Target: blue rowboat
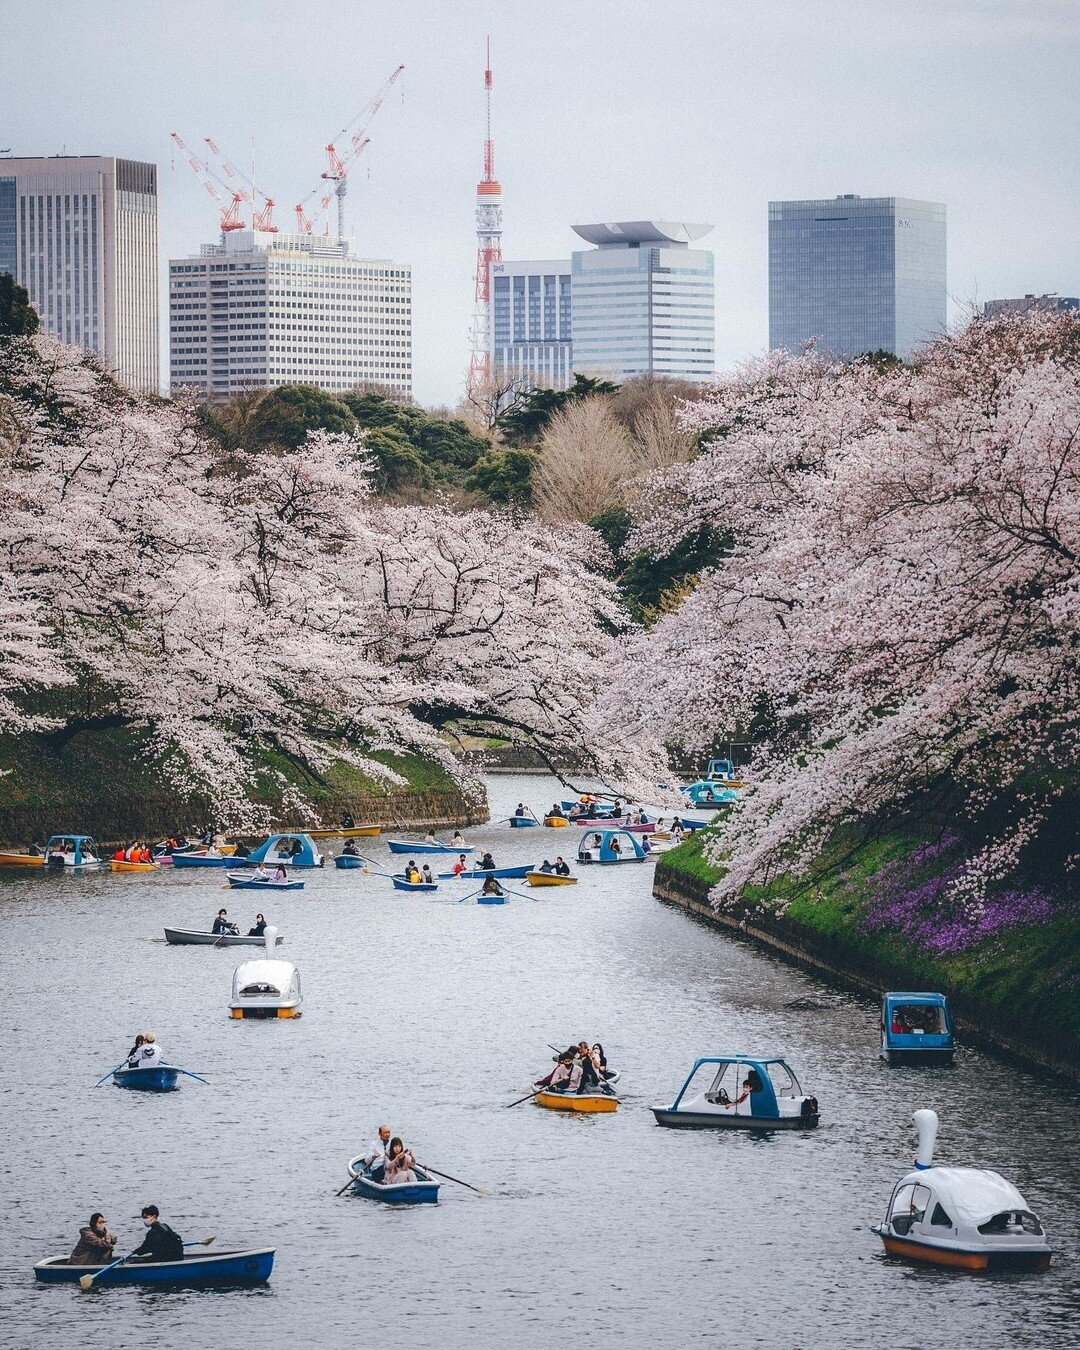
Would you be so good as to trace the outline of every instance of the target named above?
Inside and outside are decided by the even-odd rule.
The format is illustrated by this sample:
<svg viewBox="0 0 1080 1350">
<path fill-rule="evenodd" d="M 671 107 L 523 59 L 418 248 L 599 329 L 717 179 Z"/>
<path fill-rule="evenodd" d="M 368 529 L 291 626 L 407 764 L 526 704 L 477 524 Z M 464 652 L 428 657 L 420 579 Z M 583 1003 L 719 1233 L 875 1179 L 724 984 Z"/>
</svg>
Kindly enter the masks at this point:
<svg viewBox="0 0 1080 1350">
<path fill-rule="evenodd" d="M 169 1262 L 125 1262 L 94 1279 L 94 1286 L 129 1284 L 208 1286 L 215 1285 L 253 1285 L 267 1282 L 271 1274 L 275 1252 L 273 1248 L 255 1248 L 192 1256 Z M 40 1282 L 59 1284 L 75 1284 L 83 1275 L 92 1275 L 102 1270 L 102 1266 L 68 1265 L 65 1255 L 44 1259 L 34 1266 L 35 1278 Z"/>
<path fill-rule="evenodd" d="M 490 876 L 497 878 L 525 878 L 531 870 L 535 870 L 535 864 L 527 864 L 519 866 L 483 870 L 477 869 L 467 870 L 457 874 L 451 872 L 438 874 L 439 880 L 452 880 L 459 876 L 463 879 L 470 880 L 483 880 Z"/>
<path fill-rule="evenodd" d="M 231 856 L 215 856 L 198 853 L 188 853 L 186 854 L 174 854 L 172 860 L 173 868 L 216 867 L 225 867 L 236 866 L 243 861 Z"/>
<path fill-rule="evenodd" d="M 510 818 L 509 824 L 511 828 L 517 829 L 535 827 L 541 823 L 531 817 L 515 816 Z"/>
<path fill-rule="evenodd" d="M 362 868 L 365 864 L 365 859 L 358 855 L 342 854 L 335 857 L 335 867 L 342 870 Z"/>
<path fill-rule="evenodd" d="M 482 905 L 502 905 L 508 902 L 505 893 L 495 894 L 486 894 L 482 893 L 476 897 L 476 903 Z"/>
<path fill-rule="evenodd" d="M 294 890 L 303 889 L 305 885 L 304 880 L 291 880 L 279 881 L 272 879 L 261 880 L 247 875 L 236 875 L 231 873 L 226 877 L 230 886 L 237 889 L 264 890 Z"/>
<path fill-rule="evenodd" d="M 402 876 L 395 875 L 391 878 L 395 889 L 416 892 L 434 892 L 437 888 L 437 882 L 411 882 L 407 880 Z"/>
<path fill-rule="evenodd" d="M 402 1205 L 437 1203 L 440 1186 L 419 1166 L 412 1168 L 418 1180 L 412 1183 L 402 1182 L 386 1184 L 373 1180 L 364 1165 L 364 1158 L 359 1156 L 349 1161 L 348 1170 L 354 1179 L 352 1189 L 353 1193 L 368 1198 L 381 1200 L 386 1203 Z"/>
<path fill-rule="evenodd" d="M 470 845 L 455 846 L 441 843 L 417 842 L 396 839 L 387 841 L 390 851 L 395 854 L 454 854 L 469 853 L 474 851 L 474 846 Z"/>
<path fill-rule="evenodd" d="M 177 1089 L 180 1070 L 175 1067 L 163 1065 L 149 1067 L 129 1068 L 124 1067 L 115 1070 L 112 1077 L 115 1086 L 135 1090 L 155 1092 L 165 1092 Z"/>
</svg>

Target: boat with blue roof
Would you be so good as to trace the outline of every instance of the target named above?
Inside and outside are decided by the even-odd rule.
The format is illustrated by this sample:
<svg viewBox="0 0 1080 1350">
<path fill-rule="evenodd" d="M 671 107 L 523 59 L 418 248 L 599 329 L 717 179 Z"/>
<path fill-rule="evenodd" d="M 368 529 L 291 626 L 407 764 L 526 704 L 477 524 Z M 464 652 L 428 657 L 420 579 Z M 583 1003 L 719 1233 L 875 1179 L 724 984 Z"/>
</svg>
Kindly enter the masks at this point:
<svg viewBox="0 0 1080 1350">
<path fill-rule="evenodd" d="M 46 845 L 44 852 L 44 866 L 52 870 L 108 868 L 109 860 L 99 857 L 95 843 L 91 836 L 79 834 L 51 835 Z"/>
<path fill-rule="evenodd" d="M 947 997 L 939 992 L 894 992 L 883 995 L 881 1022 L 881 1055 L 891 1063 L 924 1064 L 938 1064 L 951 1062 L 955 1051 L 953 1023 Z"/>
<path fill-rule="evenodd" d="M 578 849 L 577 858 L 580 864 L 602 864 L 606 865 L 622 863 L 645 862 L 650 855 L 641 837 L 623 828 L 613 829 L 591 830 L 582 839 Z"/>
<path fill-rule="evenodd" d="M 657 1123 L 665 1127 L 704 1129 L 808 1129 L 819 1125 L 818 1099 L 804 1094 L 795 1073 L 784 1059 L 731 1054 L 698 1058 L 671 1106 L 652 1108 Z"/>
<path fill-rule="evenodd" d="M 309 834 L 301 832 L 271 834 L 269 838 L 252 850 L 244 862 L 248 865 L 264 864 L 273 865 L 280 863 L 299 868 L 315 868 L 324 866 L 325 861 L 316 843 Z M 242 860 L 231 860 L 235 864 Z"/>
</svg>

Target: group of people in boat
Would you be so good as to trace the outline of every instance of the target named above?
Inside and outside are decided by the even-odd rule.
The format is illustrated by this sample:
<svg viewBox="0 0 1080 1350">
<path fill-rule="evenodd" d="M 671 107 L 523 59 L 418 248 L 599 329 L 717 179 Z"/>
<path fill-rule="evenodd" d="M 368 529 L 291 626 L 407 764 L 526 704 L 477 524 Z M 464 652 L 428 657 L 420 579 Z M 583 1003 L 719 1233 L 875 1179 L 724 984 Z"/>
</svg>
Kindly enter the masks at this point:
<svg viewBox="0 0 1080 1350">
<path fill-rule="evenodd" d="M 136 1036 L 134 1043 L 126 1058 L 126 1067 L 130 1069 L 151 1068 L 159 1066 L 163 1061 L 163 1051 L 153 1031 L 147 1031 Z"/>
<path fill-rule="evenodd" d="M 252 867 L 247 877 L 248 880 L 265 883 L 270 882 L 280 883 L 288 880 L 287 868 L 284 862 L 279 861 L 271 872 L 262 861 Z"/>
<path fill-rule="evenodd" d="M 435 884 L 435 878 L 429 865 L 425 863 L 422 868 L 418 867 L 415 860 L 410 860 L 405 869 L 404 874 L 405 880 L 411 884 Z"/>
<path fill-rule="evenodd" d="M 534 1081 L 534 1089 L 577 1094 L 598 1093 L 614 1094 L 611 1081 L 616 1075 L 608 1066 L 603 1046 L 598 1042 L 591 1045 L 583 1039 L 555 1056 L 555 1065 L 549 1073 Z"/>
<path fill-rule="evenodd" d="M 424 843 L 438 845 L 445 848 L 462 848 L 466 847 L 466 842 L 460 831 L 456 829 L 448 845 L 438 838 L 433 830 L 429 829 L 424 838 Z"/>
<path fill-rule="evenodd" d="M 536 870 L 540 873 L 551 874 L 562 876 L 566 876 L 570 875 L 570 868 L 560 854 L 556 859 L 554 863 L 545 858 Z"/>
<path fill-rule="evenodd" d="M 230 919 L 226 908 L 221 908 L 214 921 L 211 932 L 216 936 L 241 936 L 240 927 Z M 262 937 L 265 933 L 267 922 L 263 914 L 259 913 L 256 917 L 254 926 L 248 930 L 247 936 L 256 937 Z"/>
<path fill-rule="evenodd" d="M 168 1225 L 161 1221 L 158 1206 L 151 1204 L 142 1208 L 141 1215 L 146 1231 L 141 1245 L 125 1259 L 158 1262 L 171 1262 L 184 1259 L 184 1243 L 178 1234 Z M 90 1217 L 89 1224 L 80 1229 L 79 1238 L 68 1259 L 68 1264 L 74 1266 L 102 1266 L 114 1261 L 114 1249 L 119 1239 L 109 1228 L 102 1212 L 94 1212 Z"/>
<path fill-rule="evenodd" d="M 389 1125 L 379 1125 L 376 1137 L 369 1145 L 363 1157 L 366 1172 L 375 1183 L 382 1184 L 412 1183 L 418 1181 L 414 1169 L 416 1162 L 413 1153 L 405 1147 L 401 1138 L 392 1135 Z"/>
</svg>

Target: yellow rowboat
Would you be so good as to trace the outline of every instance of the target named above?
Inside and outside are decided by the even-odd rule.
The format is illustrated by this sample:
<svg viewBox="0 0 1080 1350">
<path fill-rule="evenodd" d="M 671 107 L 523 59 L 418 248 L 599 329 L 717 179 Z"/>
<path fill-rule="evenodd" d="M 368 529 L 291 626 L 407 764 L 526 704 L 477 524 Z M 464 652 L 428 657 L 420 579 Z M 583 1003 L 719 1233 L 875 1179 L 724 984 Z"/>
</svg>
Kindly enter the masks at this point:
<svg viewBox="0 0 1080 1350">
<path fill-rule="evenodd" d="M 570 822 L 567 818 L 560 816 L 546 816 L 543 822 L 544 826 L 550 828 L 559 828 L 568 827 Z"/>
<path fill-rule="evenodd" d="M 0 856 L 0 866 L 29 867 L 39 867 L 44 865 L 44 856 L 2 852 Z"/>
<path fill-rule="evenodd" d="M 577 877 L 539 871 L 532 871 L 526 874 L 526 880 L 533 886 L 560 886 L 577 884 Z"/>
<path fill-rule="evenodd" d="M 356 827 L 329 829 L 312 829 L 304 831 L 311 839 L 325 839 L 375 837 L 379 836 L 382 828 L 378 826 L 357 826 Z"/>
<path fill-rule="evenodd" d="M 155 872 L 161 870 L 156 863 L 136 862 L 124 860 L 110 860 L 110 869 L 115 872 Z"/>
<path fill-rule="evenodd" d="M 612 1113 L 616 1111 L 619 1103 L 615 1096 L 603 1094 L 583 1094 L 540 1091 L 533 1096 L 536 1104 L 547 1109 L 585 1113 Z"/>
</svg>

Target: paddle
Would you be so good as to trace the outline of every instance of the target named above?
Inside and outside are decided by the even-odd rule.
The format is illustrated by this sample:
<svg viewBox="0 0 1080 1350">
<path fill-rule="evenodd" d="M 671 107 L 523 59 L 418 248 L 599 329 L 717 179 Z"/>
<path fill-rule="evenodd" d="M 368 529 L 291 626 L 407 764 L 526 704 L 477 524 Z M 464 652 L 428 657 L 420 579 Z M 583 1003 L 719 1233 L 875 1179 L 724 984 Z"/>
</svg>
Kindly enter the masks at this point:
<svg viewBox="0 0 1080 1350">
<path fill-rule="evenodd" d="M 340 1197 L 348 1188 L 354 1184 L 356 1177 L 351 1174 L 347 1183 L 335 1193 L 335 1198 Z"/>
<path fill-rule="evenodd" d="M 163 1066 L 177 1068 L 177 1071 L 205 1084 L 209 1084 L 209 1080 L 191 1071 L 173 1066 Z M 214 1239 L 203 1240 L 203 1245 L 208 1245 L 208 1242 Z M 194 1244 L 184 1244 L 187 1245 L 196 1245 Z"/>
<path fill-rule="evenodd" d="M 506 1109 L 508 1109 L 522 1103 L 527 1100 L 533 1098 L 537 1095 L 539 1090 L 534 1089 L 534 1090 L 524 1096 L 513 1103 L 507 1105 Z"/>
<path fill-rule="evenodd" d="M 183 1247 L 196 1246 L 194 1245 L 209 1246 L 216 1240 L 216 1235 L 211 1235 L 211 1236 L 198 1240 L 187 1241 L 183 1243 Z"/>
<path fill-rule="evenodd" d="M 118 1070 L 122 1068 L 127 1061 L 125 1060 L 118 1065 L 103 1076 L 98 1082 L 93 1085 L 95 1088 L 102 1085 Z"/>
<path fill-rule="evenodd" d="M 424 1171 L 456 1183 L 473 1191 L 482 1196 L 490 1196 L 491 1192 L 467 1182 L 461 1180 L 448 1174 L 441 1172 L 426 1164 L 420 1163 L 416 1164 Z"/>
<path fill-rule="evenodd" d="M 78 1282 L 80 1287 L 84 1291 L 89 1290 L 95 1280 L 105 1273 L 133 1257 L 136 1253 L 132 1252 L 114 1261 L 91 1274 L 81 1276 Z M 194 1240 L 182 1243 L 184 1247 L 200 1245 L 209 1246 L 217 1239 L 215 1234 L 200 1240 Z"/>
</svg>

